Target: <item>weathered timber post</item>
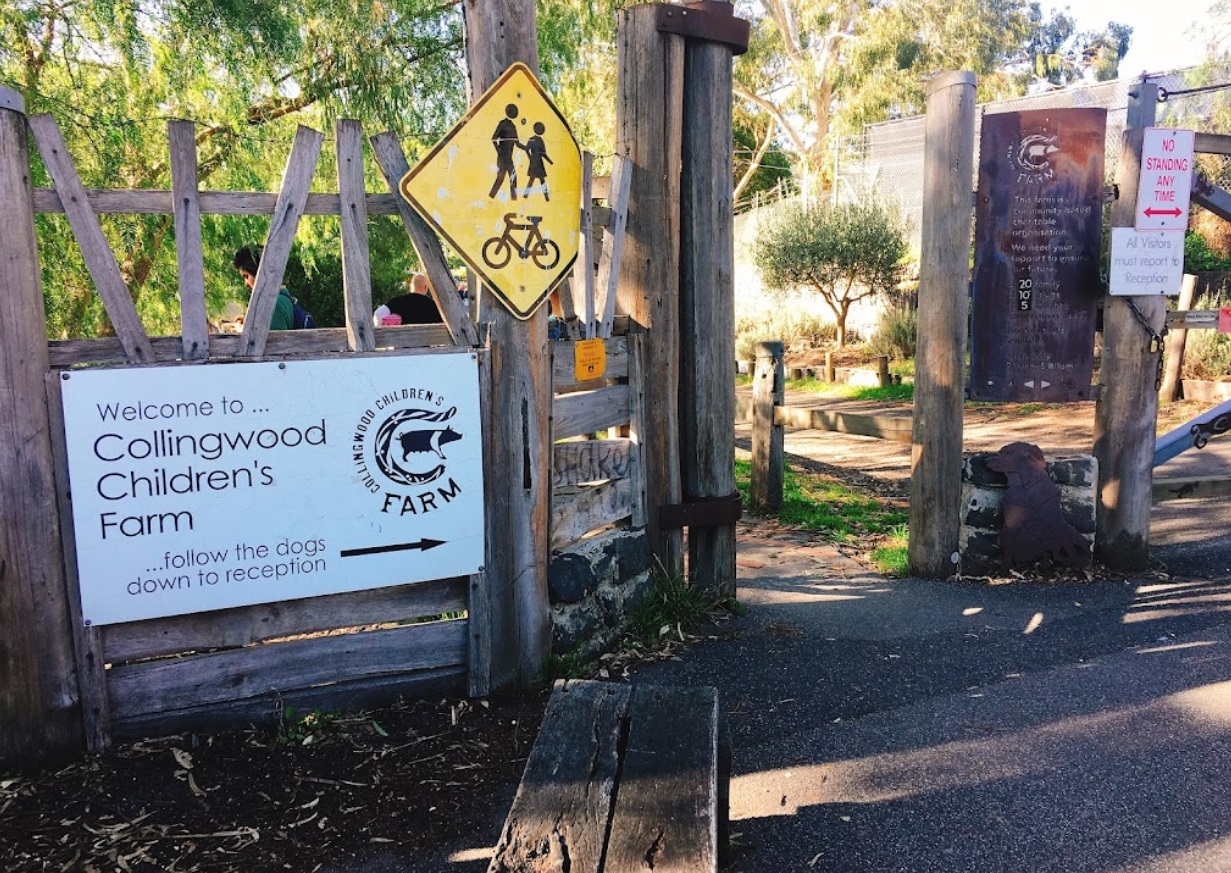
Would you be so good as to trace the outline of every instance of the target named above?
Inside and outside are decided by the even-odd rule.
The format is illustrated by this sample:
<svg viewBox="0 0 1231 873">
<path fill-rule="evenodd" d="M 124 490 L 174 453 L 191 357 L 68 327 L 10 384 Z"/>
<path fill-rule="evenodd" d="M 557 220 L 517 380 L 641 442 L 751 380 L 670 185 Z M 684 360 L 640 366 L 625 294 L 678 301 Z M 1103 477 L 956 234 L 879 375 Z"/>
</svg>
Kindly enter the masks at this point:
<svg viewBox="0 0 1231 873">
<path fill-rule="evenodd" d="M 834 353 L 830 351 L 825 353 L 824 372 L 826 382 L 831 383 L 836 382 L 836 370 Z"/>
<path fill-rule="evenodd" d="M 688 14 L 702 17 L 701 36 L 686 39 L 684 74 L 681 198 L 680 303 L 681 321 L 681 455 L 685 502 L 739 504 L 734 475 L 735 386 L 728 363 L 735 357 L 732 96 L 733 45 L 722 29 L 738 22 L 730 3 L 712 2 Z M 694 584 L 719 596 L 733 598 L 736 592 L 736 514 L 689 527 L 689 574 Z M 668 22 L 680 11 L 659 7 Z M 695 22 L 688 27 L 691 34 L 697 34 Z"/>
<path fill-rule="evenodd" d="M 1100 394 L 1096 405 L 1093 453 L 1098 460 L 1099 486 L 1095 548 L 1096 558 L 1109 566 L 1125 569 L 1146 569 L 1149 555 L 1148 531 L 1152 497 L 1152 471 L 1158 401 L 1155 381 L 1161 348 L 1151 351 L 1151 335 L 1161 335 L 1165 317 L 1164 298 L 1156 296 L 1106 297 L 1104 311 L 1103 350 L 1100 371 Z M 1112 227 L 1134 226 L 1144 129 L 1154 124 L 1158 90 L 1156 83 L 1141 81 L 1130 94 L 1116 182 L 1121 194 L 1110 210 Z"/>
<path fill-rule="evenodd" d="M 783 499 L 784 426 L 775 423 L 775 411 L 784 403 L 784 375 L 783 364 L 784 344 L 780 342 L 764 342 L 756 344 L 757 355 L 753 381 L 752 460 L 750 488 L 750 503 L 753 509 L 760 511 L 781 509 Z"/>
<path fill-rule="evenodd" d="M 618 15 L 618 93 L 616 127 L 616 152 L 632 159 L 633 169 L 624 250 L 619 269 L 618 306 L 631 317 L 635 330 L 646 331 L 644 404 L 646 432 L 642 441 L 645 464 L 647 530 L 653 555 L 669 575 L 683 574 L 682 530 L 659 528 L 659 507 L 681 502 L 679 430 L 679 369 L 680 193 L 684 52 L 684 37 L 657 30 L 657 4 L 624 8 Z"/>
<path fill-rule="evenodd" d="M 878 385 L 883 388 L 891 384 L 889 368 L 889 360 L 887 356 L 882 355 L 877 357 L 877 363 Z"/>
<path fill-rule="evenodd" d="M 52 440 L 44 382 L 49 366 L 45 317 L 34 223 L 28 142 L 23 97 L 0 85 L 0 231 L 0 409 L 0 768 L 31 765 L 80 754 L 83 740 L 56 501 Z"/>
<path fill-rule="evenodd" d="M 953 72 L 940 75 L 930 82 L 925 127 L 925 155 L 918 341 L 915 389 L 908 557 L 912 574 L 943 579 L 956 569 L 952 557 L 958 550 L 963 429 L 964 363 L 971 235 L 975 104 L 975 76 L 969 72 Z"/>
<path fill-rule="evenodd" d="M 550 503 L 551 398 L 546 306 L 540 307 L 528 320 L 519 320 L 484 286 L 478 311 L 487 328 L 490 348 L 490 393 L 483 398 L 487 543 L 486 576 L 490 582 L 491 686 L 493 690 L 537 682 L 550 651 L 550 611 L 547 585 Z M 534 1 L 530 0 L 464 0 L 465 49 L 472 103 L 514 62 L 523 61 L 537 76 L 538 66 Z"/>
<path fill-rule="evenodd" d="M 1166 365 L 1163 381 L 1159 393 L 1159 404 L 1166 404 L 1178 399 L 1180 392 L 1183 360 L 1186 346 L 1187 331 L 1184 327 L 1169 330 L 1166 347 Z M 1176 309 L 1183 311 L 1191 310 L 1194 302 L 1197 276 L 1193 274 L 1184 274 Z"/>
</svg>

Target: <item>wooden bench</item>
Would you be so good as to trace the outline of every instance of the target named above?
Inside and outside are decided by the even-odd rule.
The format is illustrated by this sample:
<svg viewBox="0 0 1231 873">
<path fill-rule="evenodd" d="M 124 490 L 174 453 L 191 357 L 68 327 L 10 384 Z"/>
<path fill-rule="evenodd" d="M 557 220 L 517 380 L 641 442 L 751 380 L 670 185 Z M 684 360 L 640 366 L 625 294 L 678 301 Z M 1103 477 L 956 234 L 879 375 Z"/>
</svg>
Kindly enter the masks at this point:
<svg viewBox="0 0 1231 873">
<path fill-rule="evenodd" d="M 493 873 L 599 873 L 651 869 L 655 871 L 717 871 L 721 849 L 725 859 L 730 762 L 728 744 L 720 739 L 717 691 L 709 687 L 630 686 L 601 682 L 573 680 L 557 682 L 488 872 Z"/>
</svg>

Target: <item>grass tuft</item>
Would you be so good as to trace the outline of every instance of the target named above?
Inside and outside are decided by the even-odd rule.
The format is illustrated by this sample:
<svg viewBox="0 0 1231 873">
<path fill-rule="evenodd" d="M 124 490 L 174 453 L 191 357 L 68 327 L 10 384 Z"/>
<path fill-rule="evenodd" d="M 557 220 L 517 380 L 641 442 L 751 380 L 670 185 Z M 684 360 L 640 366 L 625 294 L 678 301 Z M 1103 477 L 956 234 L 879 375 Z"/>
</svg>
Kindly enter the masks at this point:
<svg viewBox="0 0 1231 873">
<path fill-rule="evenodd" d="M 697 623 L 721 608 L 732 608 L 731 603 L 695 586 L 684 576 L 667 573 L 660 564 L 653 570 L 651 587 L 646 596 L 629 615 L 626 622 L 626 632 L 634 641 L 653 646 L 669 633 L 678 634 L 681 630 Z"/>
</svg>

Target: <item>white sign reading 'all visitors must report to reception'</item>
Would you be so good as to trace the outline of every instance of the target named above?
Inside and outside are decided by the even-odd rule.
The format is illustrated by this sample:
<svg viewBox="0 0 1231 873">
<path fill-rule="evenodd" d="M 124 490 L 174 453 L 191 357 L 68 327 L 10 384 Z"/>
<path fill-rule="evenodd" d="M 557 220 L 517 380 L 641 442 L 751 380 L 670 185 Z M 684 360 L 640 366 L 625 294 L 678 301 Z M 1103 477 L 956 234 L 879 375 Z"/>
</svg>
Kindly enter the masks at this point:
<svg viewBox="0 0 1231 873">
<path fill-rule="evenodd" d="M 1109 293 L 1119 296 L 1142 295 L 1179 295 L 1183 276 L 1184 235 L 1167 231 L 1155 232 L 1140 232 L 1130 228 L 1112 228 L 1109 270 Z"/>
<path fill-rule="evenodd" d="M 407 357 L 82 371 L 66 374 L 62 383 L 72 503 L 83 618 L 90 624 L 108 624 L 391 586 L 476 573 L 484 560 L 483 485 L 477 360 L 467 353 Z"/>
</svg>

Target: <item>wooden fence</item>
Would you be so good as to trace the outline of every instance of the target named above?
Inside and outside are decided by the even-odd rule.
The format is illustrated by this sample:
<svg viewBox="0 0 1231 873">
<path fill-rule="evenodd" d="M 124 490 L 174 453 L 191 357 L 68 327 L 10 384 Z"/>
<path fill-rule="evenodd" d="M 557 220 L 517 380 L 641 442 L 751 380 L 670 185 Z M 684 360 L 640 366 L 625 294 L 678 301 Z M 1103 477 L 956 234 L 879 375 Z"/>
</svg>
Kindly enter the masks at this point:
<svg viewBox="0 0 1231 873">
<path fill-rule="evenodd" d="M 194 125 L 178 121 L 169 124 L 173 191 L 85 191 L 53 117 L 31 117 L 28 122 L 56 188 L 33 192 L 33 211 L 66 213 L 116 332 L 115 338 L 49 342 L 46 400 L 51 429 L 60 535 L 65 557 L 67 606 L 88 749 L 106 749 L 114 736 L 267 718 L 289 705 L 298 709 L 365 704 L 403 694 L 488 692 L 490 666 L 487 588 L 483 575 L 91 628 L 81 617 L 59 374 L 82 365 L 210 365 L 239 360 L 306 360 L 375 353 L 411 357 L 459 348 L 473 349 L 485 374 L 487 351 L 477 348 L 478 332 L 457 294 L 436 293 L 445 325 L 373 328 L 367 233 L 367 214 L 400 214 L 437 290 L 454 287 L 438 243 L 398 196 L 367 194 L 363 186 L 363 137 L 358 123 L 344 119 L 336 125 L 339 194 L 308 196 L 323 136 L 300 127 L 285 170 L 282 189 L 276 194 L 197 191 Z M 174 214 L 182 307 L 183 336 L 150 338 L 145 333 L 97 220 L 101 211 Z M 300 217 L 309 213 L 341 216 L 346 328 L 270 333 L 270 318 Z M 200 228 L 201 214 L 270 214 L 272 219 L 241 336 L 210 336 L 206 320 Z M 384 133 L 370 142 L 386 179 L 395 185 L 407 167 L 398 140 Z"/>
<path fill-rule="evenodd" d="M 372 328 L 366 216 L 399 214 L 437 289 L 453 287 L 439 244 L 400 196 L 364 192 L 362 134 L 357 122 L 339 121 L 336 131 L 339 194 L 307 194 L 320 152 L 321 134 L 300 127 L 279 193 L 197 191 L 193 123 L 176 121 L 169 124 L 174 190 L 88 190 L 82 186 L 54 118 L 44 115 L 28 119 L 56 188 L 32 191 L 33 212 L 66 212 L 116 332 L 116 337 L 48 342 L 46 398 L 51 430 L 60 534 L 66 561 L 65 587 L 88 749 L 106 749 L 113 737 L 268 718 L 285 708 L 359 705 L 402 694 L 488 693 L 490 658 L 487 588 L 483 574 L 354 593 L 94 627 L 82 621 L 59 375 L 82 365 L 211 364 L 248 359 L 307 360 L 375 352 L 406 357 L 477 345 L 478 331 L 455 294 L 434 292 L 446 324 Z M 597 383 L 576 382 L 572 342 L 552 343 L 555 439 L 563 440 L 633 422 L 632 436 L 596 441 L 564 442 L 554 450 L 553 479 L 559 494 L 552 518 L 552 546 L 561 548 L 594 528 L 622 521 L 645 524 L 637 409 L 640 337 L 610 337 L 614 324 L 614 284 L 627 202 L 628 162 L 617 161 L 615 179 L 613 208 L 597 207 L 599 220 L 586 235 L 585 260 L 597 267 L 601 303 L 594 305 L 595 271 L 578 270 L 586 320 L 568 319 L 571 334 L 605 335 L 607 371 Z M 150 338 L 141 324 L 97 219 L 99 213 L 174 214 L 184 335 Z M 341 215 L 346 328 L 270 333 L 270 316 L 299 219 L 303 215 Z M 207 333 L 200 215 L 270 214 L 273 219 L 240 336 Z M 391 189 L 407 169 L 397 139 L 384 133 L 370 142 Z"/>
<path fill-rule="evenodd" d="M 337 194 L 309 194 L 324 136 L 302 126 L 296 133 L 278 193 L 199 191 L 193 122 L 170 122 L 171 190 L 86 190 L 52 116 L 26 117 L 21 95 L 0 87 L 0 221 L 0 356 L 0 594 L 6 607 L 0 614 L 0 762 L 33 762 L 46 755 L 105 749 L 114 737 L 259 719 L 289 707 L 362 706 L 399 695 L 452 692 L 476 695 L 537 680 L 549 649 L 548 554 L 611 524 L 644 526 L 667 569 L 682 570 L 681 529 L 656 524 L 656 514 L 693 501 L 723 503 L 691 545 L 698 581 L 734 593 L 734 517 L 729 514 L 734 394 L 728 363 L 733 353 L 729 183 L 713 191 L 711 164 L 730 166 L 728 119 L 713 107 L 729 106 L 730 44 L 714 53 L 700 10 L 684 25 L 651 4 L 621 12 L 620 153 L 609 181 L 593 179 L 587 162 L 580 268 L 561 297 L 568 338 L 548 344 L 544 311 L 520 322 L 482 291 L 482 332 L 456 294 L 439 241 L 396 190 L 409 165 L 394 134 L 380 134 L 367 141 L 390 192 L 370 195 L 363 186 L 364 135 L 359 123 L 345 119 L 336 125 Z M 346 360 L 374 356 L 403 359 L 463 351 L 477 359 L 483 423 L 485 558 L 475 575 L 299 600 L 94 626 L 83 621 L 69 481 L 61 376 L 81 367 L 207 366 L 246 361 Z M 174 218 L 182 335 L 147 336 L 97 218 L 107 212 L 170 214 Z M 340 216 L 346 327 L 271 333 L 268 329 L 298 223 L 303 215 Z M 116 336 L 47 342 L 33 215 L 64 212 Z M 203 214 L 272 216 L 240 336 L 213 335 L 206 318 L 200 221 Z M 399 215 L 435 291 L 444 326 L 373 327 L 367 220 L 372 214 Z M 495 39 L 506 30 L 482 19 L 487 6 L 466 9 L 473 91 L 480 92 L 534 41 Z M 574 341 L 596 337 L 606 349 L 607 369 L 601 380 L 579 384 L 573 371 Z M 55 188 L 32 191 L 27 131 L 32 133 Z M 687 57 L 695 59 L 696 94 L 680 88 Z M 692 425 L 682 441 L 679 404 L 686 398 Z M 705 244 L 680 247 L 683 229 Z M 572 440 L 607 429 L 606 439 Z M 679 188 L 690 167 L 694 185 Z"/>
</svg>

